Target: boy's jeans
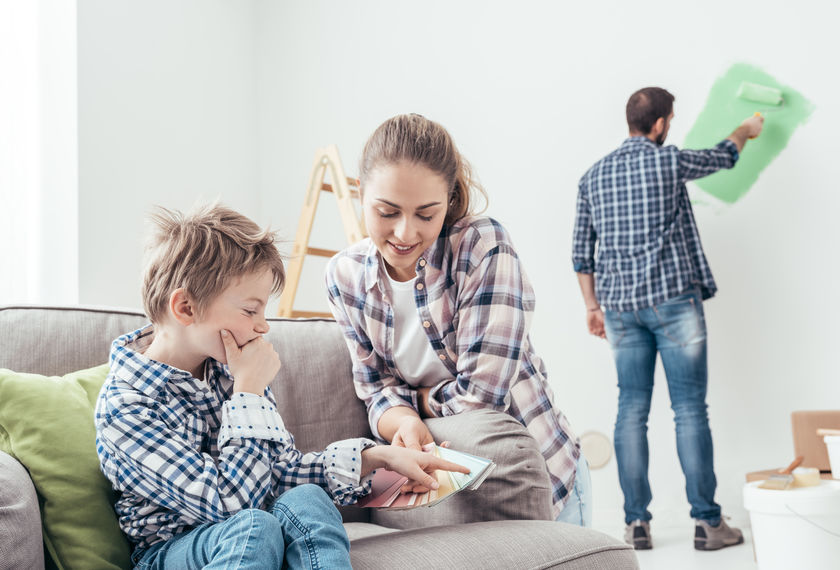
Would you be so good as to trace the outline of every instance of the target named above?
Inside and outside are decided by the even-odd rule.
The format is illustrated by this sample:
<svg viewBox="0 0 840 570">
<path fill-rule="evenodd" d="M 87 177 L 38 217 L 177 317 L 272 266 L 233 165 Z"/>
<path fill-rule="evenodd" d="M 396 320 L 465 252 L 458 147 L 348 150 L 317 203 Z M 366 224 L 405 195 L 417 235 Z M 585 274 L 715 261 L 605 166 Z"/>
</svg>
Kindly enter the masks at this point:
<svg viewBox="0 0 840 570">
<path fill-rule="evenodd" d="M 648 477 L 648 458 L 647 425 L 654 379 L 656 352 L 660 353 L 667 380 L 671 403 L 675 416 L 678 455 L 686 481 L 686 491 L 693 518 L 705 520 L 714 525 L 720 520 L 720 506 L 714 502 L 716 480 L 713 468 L 713 449 L 705 399 L 707 388 L 707 352 L 705 319 L 699 290 L 693 290 L 658 305 L 636 311 L 621 312 L 605 311 L 605 325 L 607 338 L 612 347 L 617 368 L 619 392 L 618 414 L 614 437 L 620 484 L 625 498 L 625 522 L 652 519 L 647 509 L 652 497 Z"/>
<path fill-rule="evenodd" d="M 267 568 L 316 569 L 350 568 L 349 540 L 343 527 L 340 514 L 325 491 L 316 485 L 306 484 L 287 491 L 276 500 L 271 512 L 254 509 L 246 509 L 219 523 L 206 523 L 147 549 L 135 567 L 141 569 L 183 569 L 188 568 L 223 569 L 263 569 Z"/>
</svg>

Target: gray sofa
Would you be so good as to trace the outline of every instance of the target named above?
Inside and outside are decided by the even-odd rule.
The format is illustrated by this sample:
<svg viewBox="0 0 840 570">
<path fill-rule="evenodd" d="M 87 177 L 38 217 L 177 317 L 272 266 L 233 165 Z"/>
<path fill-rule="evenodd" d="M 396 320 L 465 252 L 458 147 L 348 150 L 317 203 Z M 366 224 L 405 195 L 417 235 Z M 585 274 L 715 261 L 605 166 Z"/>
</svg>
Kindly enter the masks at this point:
<svg viewBox="0 0 840 570">
<path fill-rule="evenodd" d="M 520 424 L 507 415 L 491 412 L 479 412 L 427 421 L 438 441 L 449 439 L 454 448 L 493 458 L 499 466 L 477 491 L 459 493 L 434 507 L 395 512 L 349 507 L 342 508 L 355 569 L 402 568 L 553 568 L 578 569 L 639 568 L 634 551 L 603 533 L 551 521 L 547 472 L 535 443 Z M 351 377 L 351 363 L 337 325 L 331 320 L 270 319 L 271 331 L 268 336 L 278 350 L 283 366 L 272 386 L 283 419 L 302 450 L 321 450 L 328 442 L 355 436 L 370 436 L 364 405 L 356 398 Z M 92 307 L 0 306 L 0 368 L 46 375 L 62 375 L 106 362 L 111 340 L 143 325 L 148 321 L 141 312 Z M 41 490 L 34 487 L 26 469 L 12 457 L 0 451 L 0 568 L 42 568 L 45 562 L 39 508 Z M 46 567 L 54 566 L 47 553 Z"/>
</svg>

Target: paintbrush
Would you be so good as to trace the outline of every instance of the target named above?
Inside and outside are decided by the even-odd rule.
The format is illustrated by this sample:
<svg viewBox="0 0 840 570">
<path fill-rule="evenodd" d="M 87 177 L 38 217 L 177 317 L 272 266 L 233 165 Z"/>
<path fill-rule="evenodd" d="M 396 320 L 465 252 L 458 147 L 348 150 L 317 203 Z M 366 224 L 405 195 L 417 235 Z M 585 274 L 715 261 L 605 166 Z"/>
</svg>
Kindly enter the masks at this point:
<svg viewBox="0 0 840 570">
<path fill-rule="evenodd" d="M 798 456 L 789 466 L 772 475 L 758 486 L 759 488 L 777 490 L 784 490 L 790 487 L 794 481 L 793 470 L 803 462 L 805 456 Z"/>
</svg>

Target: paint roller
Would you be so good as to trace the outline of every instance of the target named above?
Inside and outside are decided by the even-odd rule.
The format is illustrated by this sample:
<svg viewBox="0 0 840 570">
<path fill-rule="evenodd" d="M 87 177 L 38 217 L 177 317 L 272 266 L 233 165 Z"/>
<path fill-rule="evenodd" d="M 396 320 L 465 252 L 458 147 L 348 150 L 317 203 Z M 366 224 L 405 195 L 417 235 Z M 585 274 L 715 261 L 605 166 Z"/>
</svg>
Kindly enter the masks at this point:
<svg viewBox="0 0 840 570">
<path fill-rule="evenodd" d="M 736 93 L 736 97 L 749 101 L 773 106 L 774 107 L 762 109 L 761 111 L 756 111 L 755 115 L 760 115 L 764 112 L 780 110 L 784 103 L 783 95 L 781 90 L 773 87 L 747 82 L 746 81 L 741 83 Z"/>
</svg>

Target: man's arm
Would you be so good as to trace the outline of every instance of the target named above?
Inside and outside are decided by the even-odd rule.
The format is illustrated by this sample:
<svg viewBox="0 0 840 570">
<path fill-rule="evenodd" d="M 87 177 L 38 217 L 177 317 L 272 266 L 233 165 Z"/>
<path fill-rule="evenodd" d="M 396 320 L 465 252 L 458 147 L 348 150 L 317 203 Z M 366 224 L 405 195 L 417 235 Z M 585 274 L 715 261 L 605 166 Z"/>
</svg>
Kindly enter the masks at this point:
<svg viewBox="0 0 840 570">
<path fill-rule="evenodd" d="M 587 310 L 586 319 L 588 328 L 590 333 L 603 339 L 606 338 L 604 323 L 604 316 L 595 293 L 594 278 L 594 274 L 588 273 L 577 273 L 578 280 Z"/>
<path fill-rule="evenodd" d="M 738 151 L 740 153 L 748 139 L 756 138 L 761 132 L 763 127 L 764 118 L 761 114 L 756 114 L 743 121 L 741 125 L 727 138 L 735 144 Z"/>
</svg>

